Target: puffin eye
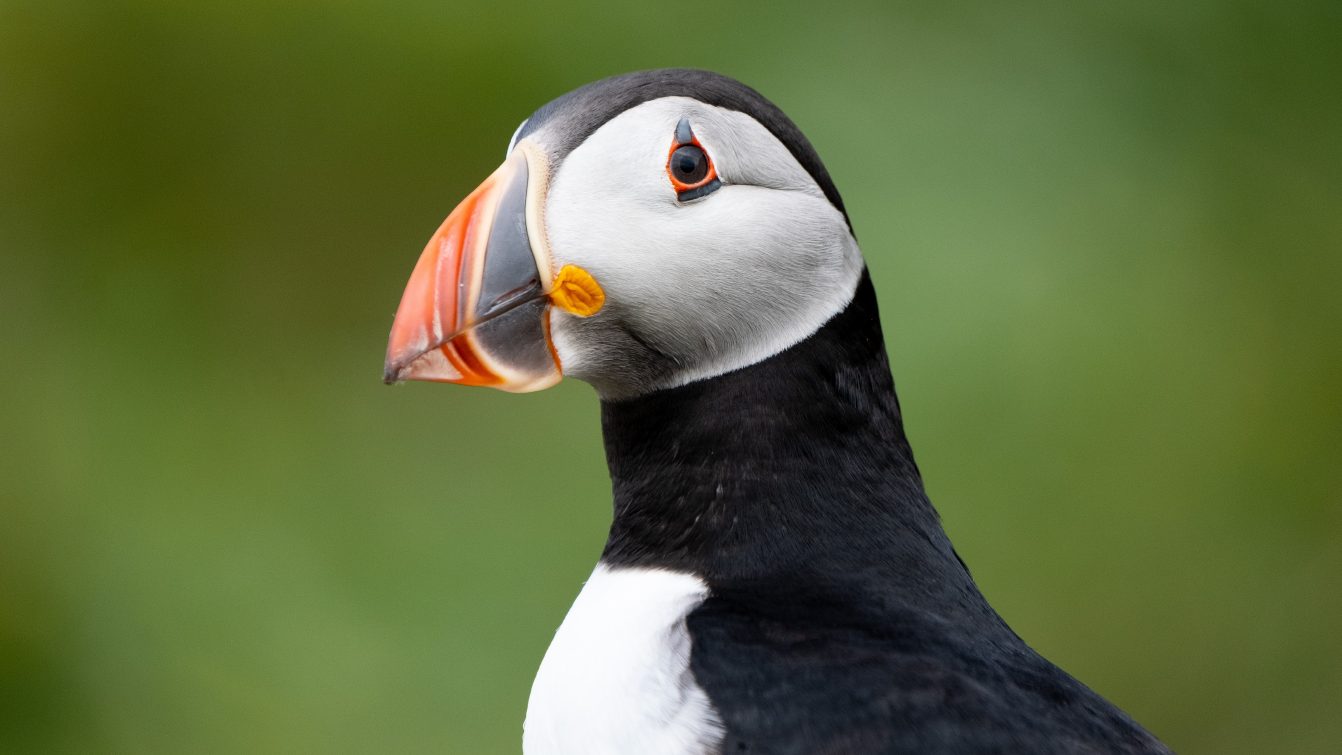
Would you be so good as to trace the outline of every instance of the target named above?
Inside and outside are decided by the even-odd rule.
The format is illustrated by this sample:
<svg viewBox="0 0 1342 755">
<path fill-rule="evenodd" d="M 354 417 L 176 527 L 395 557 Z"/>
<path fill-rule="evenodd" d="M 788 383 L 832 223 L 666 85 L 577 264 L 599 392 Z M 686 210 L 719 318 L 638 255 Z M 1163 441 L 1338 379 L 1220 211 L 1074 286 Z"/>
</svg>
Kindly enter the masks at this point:
<svg viewBox="0 0 1342 755">
<path fill-rule="evenodd" d="M 671 175 L 678 181 L 687 186 L 697 184 L 705 178 L 708 172 L 709 162 L 707 156 L 700 147 L 692 144 L 678 147 L 672 154 L 670 160 Z"/>
<path fill-rule="evenodd" d="M 677 193 L 677 199 L 682 202 L 693 200 L 710 194 L 721 186 L 712 160 L 693 135 L 687 119 L 682 119 L 676 130 L 676 135 L 667 163 L 667 172 L 673 187 Z"/>
</svg>

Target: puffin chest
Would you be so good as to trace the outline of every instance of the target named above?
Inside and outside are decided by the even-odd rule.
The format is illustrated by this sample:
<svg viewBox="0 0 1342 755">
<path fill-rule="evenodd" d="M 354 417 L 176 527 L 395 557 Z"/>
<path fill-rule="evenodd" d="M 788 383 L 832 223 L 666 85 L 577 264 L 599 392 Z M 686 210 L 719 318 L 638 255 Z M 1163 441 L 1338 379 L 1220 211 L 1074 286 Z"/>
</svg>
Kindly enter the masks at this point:
<svg viewBox="0 0 1342 755">
<path fill-rule="evenodd" d="M 707 586 L 696 576 L 656 569 L 613 569 L 599 563 L 569 611 L 543 659 L 532 687 L 524 729 L 524 755 L 706 755 L 717 752 L 724 735 L 722 722 L 703 689 L 696 682 L 689 665 L 691 644 L 685 618 L 707 595 Z"/>
</svg>

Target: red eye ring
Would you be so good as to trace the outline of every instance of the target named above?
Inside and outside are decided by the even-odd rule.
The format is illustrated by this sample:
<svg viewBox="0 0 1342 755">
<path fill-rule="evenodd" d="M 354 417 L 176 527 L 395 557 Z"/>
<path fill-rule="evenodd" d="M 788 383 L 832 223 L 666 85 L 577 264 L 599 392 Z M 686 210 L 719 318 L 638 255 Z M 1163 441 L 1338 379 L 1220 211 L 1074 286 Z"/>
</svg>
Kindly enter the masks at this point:
<svg viewBox="0 0 1342 755">
<path fill-rule="evenodd" d="M 679 140 L 673 140 L 667 158 L 666 170 L 672 185 L 681 201 L 685 201 L 703 196 L 720 186 L 714 163 L 696 137 L 692 137 L 690 143 L 679 143 Z M 691 182 L 687 182 L 677 177 L 675 161 L 678 153 L 687 147 L 693 147 L 707 165 L 702 176 Z M 682 159 L 694 159 L 689 155 L 682 154 Z M 697 173 L 698 171 L 683 171 L 687 173 Z"/>
</svg>

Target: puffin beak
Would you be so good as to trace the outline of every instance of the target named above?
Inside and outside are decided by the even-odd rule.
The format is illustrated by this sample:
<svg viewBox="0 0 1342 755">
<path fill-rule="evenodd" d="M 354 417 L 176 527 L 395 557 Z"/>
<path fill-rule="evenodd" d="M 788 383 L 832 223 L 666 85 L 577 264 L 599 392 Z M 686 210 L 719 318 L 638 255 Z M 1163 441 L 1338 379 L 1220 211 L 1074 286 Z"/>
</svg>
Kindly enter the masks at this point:
<svg viewBox="0 0 1342 755">
<path fill-rule="evenodd" d="M 543 226 L 543 206 L 548 173 L 545 154 L 536 145 L 523 140 L 501 166 L 453 210 L 427 244 L 409 280 L 392 327 L 385 365 L 384 381 L 421 380 L 493 387 L 512 392 L 529 392 L 549 387 L 561 379 L 559 361 L 549 337 L 548 311 L 552 277 Z"/>
</svg>

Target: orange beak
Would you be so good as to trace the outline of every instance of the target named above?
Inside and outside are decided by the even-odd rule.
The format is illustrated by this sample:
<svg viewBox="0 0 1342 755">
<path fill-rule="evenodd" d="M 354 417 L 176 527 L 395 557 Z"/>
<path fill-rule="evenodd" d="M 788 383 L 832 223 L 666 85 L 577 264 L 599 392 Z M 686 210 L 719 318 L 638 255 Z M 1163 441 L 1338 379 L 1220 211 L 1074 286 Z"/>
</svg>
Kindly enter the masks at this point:
<svg viewBox="0 0 1342 755">
<path fill-rule="evenodd" d="M 559 381 L 562 372 L 549 335 L 550 262 L 541 221 L 547 170 L 544 152 L 527 142 L 519 143 L 505 163 L 454 209 L 426 246 L 417 263 L 402 298 L 391 331 L 384 372 L 385 381 L 422 380 L 493 387 L 512 392 L 538 391 Z"/>
</svg>

